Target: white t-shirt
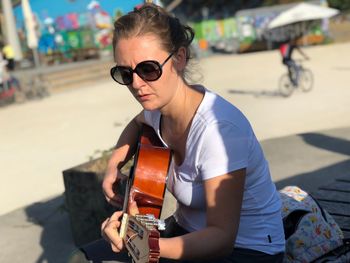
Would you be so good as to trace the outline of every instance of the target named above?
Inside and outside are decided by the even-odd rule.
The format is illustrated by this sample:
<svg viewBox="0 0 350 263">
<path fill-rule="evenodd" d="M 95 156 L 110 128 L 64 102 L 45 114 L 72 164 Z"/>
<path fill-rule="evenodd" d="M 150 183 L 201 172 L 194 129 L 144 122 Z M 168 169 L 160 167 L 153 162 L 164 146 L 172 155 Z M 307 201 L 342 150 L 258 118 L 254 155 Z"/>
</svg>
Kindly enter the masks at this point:
<svg viewBox="0 0 350 263">
<path fill-rule="evenodd" d="M 285 242 L 281 212 L 281 202 L 275 186 L 271 179 L 268 165 L 260 145 L 247 119 L 237 108 L 216 94 L 199 86 L 205 92 L 204 97 L 193 119 L 186 143 L 186 151 L 184 160 L 180 167 L 174 164 L 174 173 L 169 176 L 167 186 L 170 192 L 174 195 L 178 202 L 175 217 L 180 225 L 190 232 L 206 227 L 206 207 L 203 181 L 218 176 L 246 167 L 246 178 L 239 229 L 234 247 L 253 249 L 270 254 L 274 254 L 284 251 Z M 160 121 L 161 115 L 159 111 L 145 111 L 145 118 L 147 123 L 152 126 L 165 145 L 160 133 Z"/>
</svg>

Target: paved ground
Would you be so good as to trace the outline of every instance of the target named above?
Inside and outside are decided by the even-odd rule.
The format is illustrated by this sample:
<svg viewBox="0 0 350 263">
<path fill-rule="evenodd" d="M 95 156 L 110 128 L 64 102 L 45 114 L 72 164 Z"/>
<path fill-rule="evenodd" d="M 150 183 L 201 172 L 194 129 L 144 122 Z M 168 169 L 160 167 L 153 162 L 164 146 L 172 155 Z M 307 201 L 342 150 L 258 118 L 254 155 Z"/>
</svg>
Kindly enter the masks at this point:
<svg viewBox="0 0 350 263">
<path fill-rule="evenodd" d="M 125 89 L 106 79 L 99 84 L 87 86 L 57 94 L 43 100 L 0 108 L 0 118 L 2 125 L 0 132 L 1 183 L 0 188 L 0 262 L 46 262 L 53 263 L 64 262 L 65 255 L 72 249 L 73 244 L 69 226 L 68 215 L 62 209 L 64 188 L 61 171 L 86 161 L 95 151 L 106 149 L 113 145 L 122 128 L 140 109 Z M 350 79 L 350 43 L 305 48 L 305 52 L 313 59 L 304 66 L 311 68 L 315 76 L 315 88 L 309 93 L 297 92 L 287 99 L 277 95 L 277 80 L 283 71 L 277 51 L 255 53 L 240 55 L 213 56 L 202 60 L 200 65 L 205 85 L 221 94 L 240 108 L 250 120 L 269 160 L 273 177 L 279 188 L 287 184 L 296 183 L 311 191 L 337 176 L 341 176 L 350 171 L 350 91 L 349 87 Z"/>
</svg>

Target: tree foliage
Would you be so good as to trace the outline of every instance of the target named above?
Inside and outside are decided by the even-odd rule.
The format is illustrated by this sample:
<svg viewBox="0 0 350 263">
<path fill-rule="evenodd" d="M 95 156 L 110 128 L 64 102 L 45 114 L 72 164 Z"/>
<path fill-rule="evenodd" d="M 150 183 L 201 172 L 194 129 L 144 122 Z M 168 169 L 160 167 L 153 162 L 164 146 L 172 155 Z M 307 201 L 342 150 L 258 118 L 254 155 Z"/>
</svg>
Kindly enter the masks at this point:
<svg viewBox="0 0 350 263">
<path fill-rule="evenodd" d="M 348 0 L 328 0 L 328 2 L 329 6 L 337 9 L 342 10 L 340 11 L 350 10 L 350 1 Z"/>
<path fill-rule="evenodd" d="M 338 9 L 342 11 L 346 10 L 350 10 L 350 1 L 348 0 L 327 0 L 328 3 L 330 7 Z M 305 2 L 307 1 L 295 0 L 264 0 L 263 3 L 263 5 L 267 5 L 269 6 L 274 5 L 292 3 L 301 2 Z"/>
</svg>

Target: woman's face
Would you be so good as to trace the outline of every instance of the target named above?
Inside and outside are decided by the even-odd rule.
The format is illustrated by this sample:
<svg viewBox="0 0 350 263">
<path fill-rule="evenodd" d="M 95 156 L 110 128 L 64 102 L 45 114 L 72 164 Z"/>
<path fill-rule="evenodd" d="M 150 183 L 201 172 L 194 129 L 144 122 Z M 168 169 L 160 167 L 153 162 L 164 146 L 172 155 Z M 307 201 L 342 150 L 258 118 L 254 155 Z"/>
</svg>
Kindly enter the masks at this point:
<svg viewBox="0 0 350 263">
<path fill-rule="evenodd" d="M 145 110 L 153 110 L 157 109 L 161 110 L 168 105 L 172 100 L 176 91 L 176 89 L 181 78 L 177 72 L 174 63 L 175 63 L 171 58 L 162 66 L 162 75 L 157 81 L 146 81 L 144 80 L 134 72 L 133 75 L 133 82 L 128 87 L 131 92 Z M 141 62 L 148 60 L 153 60 L 158 61 L 161 65 L 168 58 L 170 54 L 162 48 L 159 39 L 153 35 L 143 35 L 145 36 L 140 36 L 123 39 L 120 39 L 117 43 L 115 52 L 116 58 L 115 58 L 117 65 L 129 67 L 133 69 Z"/>
</svg>

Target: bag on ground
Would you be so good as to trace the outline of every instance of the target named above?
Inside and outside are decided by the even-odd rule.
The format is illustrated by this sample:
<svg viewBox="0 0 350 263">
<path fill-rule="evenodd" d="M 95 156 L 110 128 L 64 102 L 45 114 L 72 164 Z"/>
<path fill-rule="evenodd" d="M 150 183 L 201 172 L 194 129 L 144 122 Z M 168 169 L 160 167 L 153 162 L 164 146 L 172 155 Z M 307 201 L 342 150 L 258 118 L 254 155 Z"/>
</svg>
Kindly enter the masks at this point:
<svg viewBox="0 0 350 263">
<path fill-rule="evenodd" d="M 284 226 L 286 242 L 286 251 L 284 259 L 284 262 L 292 262 L 309 263 L 319 258 L 333 250 L 343 245 L 343 233 L 338 225 L 329 213 L 320 206 L 314 198 L 297 186 L 288 186 L 279 191 L 282 202 L 282 214 Z"/>
</svg>

